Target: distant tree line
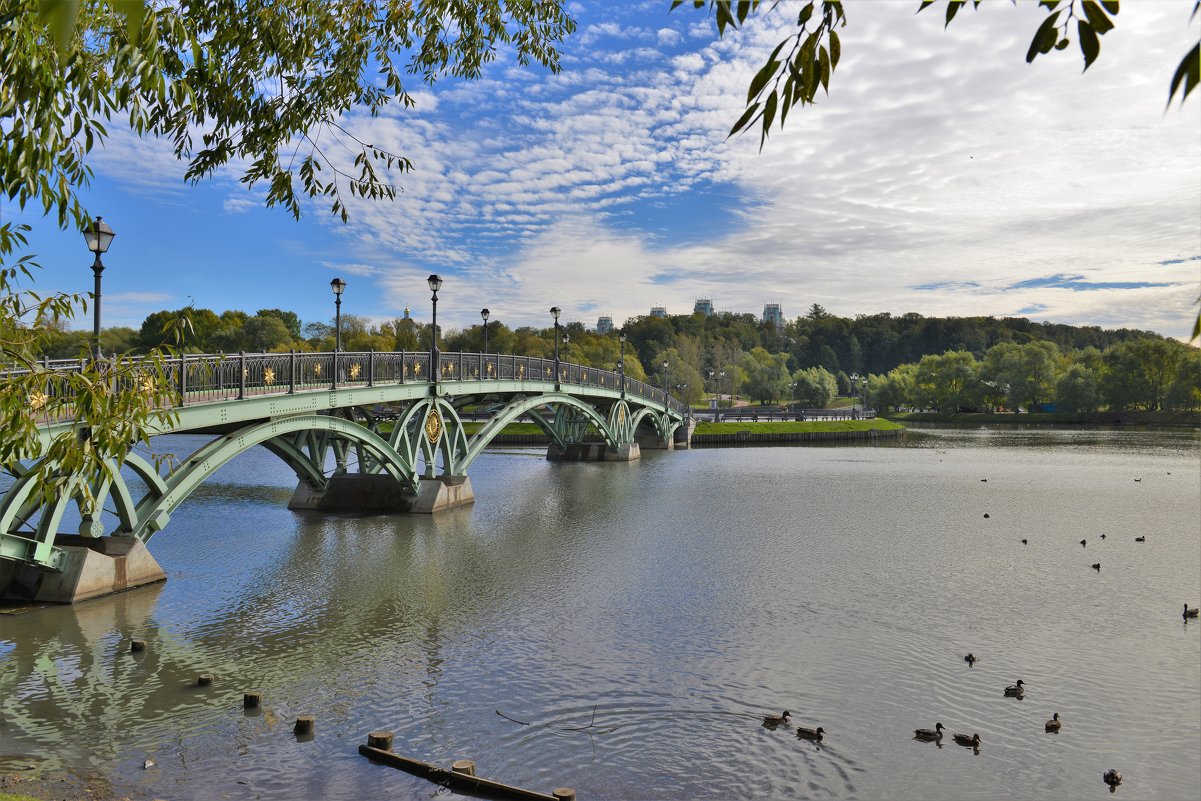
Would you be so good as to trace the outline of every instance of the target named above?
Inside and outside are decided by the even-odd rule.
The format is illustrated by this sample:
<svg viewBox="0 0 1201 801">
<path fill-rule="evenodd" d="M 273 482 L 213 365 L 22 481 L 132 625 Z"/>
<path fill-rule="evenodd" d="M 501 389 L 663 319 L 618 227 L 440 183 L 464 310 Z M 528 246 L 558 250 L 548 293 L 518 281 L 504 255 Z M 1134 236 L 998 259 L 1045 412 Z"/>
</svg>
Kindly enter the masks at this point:
<svg viewBox="0 0 1201 801">
<path fill-rule="evenodd" d="M 670 383 L 673 394 L 692 404 L 716 394 L 724 405 L 736 394 L 763 403 L 789 400 L 808 407 L 825 407 L 835 395 L 861 394 L 866 385 L 871 403 L 879 408 L 1033 408 L 1052 402 L 1061 410 L 1201 408 L 1201 352 L 1152 332 L 1032 322 L 1024 318 L 894 316 L 887 314 L 836 317 L 815 303 L 806 314 L 779 328 L 750 314 L 642 316 L 625 321 L 625 365 L 628 376 L 660 385 Z M 109 328 L 101 333 L 102 352 L 139 353 L 175 338 L 170 344 L 190 353 L 271 352 L 333 350 L 334 321 L 303 323 L 293 311 L 263 308 L 254 313 L 188 308 L 150 313 L 139 328 Z M 378 322 L 346 313 L 341 319 L 344 351 L 426 350 L 430 346 L 430 325 L 407 317 Z M 616 371 L 623 352 L 616 332 L 602 336 L 573 321 L 561 327 L 560 356 L 564 360 Z M 554 327 L 510 327 L 493 318 L 488 325 L 488 352 L 550 358 L 554 351 Z M 439 347 L 447 352 L 484 350 L 483 329 L 478 323 L 465 329 L 439 329 Z M 75 358 L 88 351 L 90 334 L 63 329 L 49 338 L 45 356 Z"/>
</svg>

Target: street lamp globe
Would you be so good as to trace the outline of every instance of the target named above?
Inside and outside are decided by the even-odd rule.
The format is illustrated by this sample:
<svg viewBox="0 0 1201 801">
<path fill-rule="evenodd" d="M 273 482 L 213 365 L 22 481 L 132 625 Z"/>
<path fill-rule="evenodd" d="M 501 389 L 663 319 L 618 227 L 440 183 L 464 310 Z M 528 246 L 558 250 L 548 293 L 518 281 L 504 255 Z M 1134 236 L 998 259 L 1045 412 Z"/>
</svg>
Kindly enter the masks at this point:
<svg viewBox="0 0 1201 801">
<path fill-rule="evenodd" d="M 335 296 L 341 296 L 345 290 L 346 282 L 340 278 L 334 278 L 330 283 L 331 288 Z"/>
<path fill-rule="evenodd" d="M 490 312 L 488 308 L 483 308 L 480 313 L 482 318 L 485 323 L 489 320 Z"/>
<path fill-rule="evenodd" d="M 427 279 L 427 283 L 432 292 L 437 293 L 440 289 L 443 282 L 441 278 L 436 274 L 431 274 Z"/>
<path fill-rule="evenodd" d="M 98 255 L 106 253 L 114 237 L 115 233 L 108 224 L 103 221 L 102 217 L 97 216 L 91 227 L 84 229 L 83 233 L 89 250 Z"/>
<path fill-rule="evenodd" d="M 549 310 L 555 322 L 557 323 L 559 319 L 561 313 L 561 309 L 555 305 Z"/>
</svg>

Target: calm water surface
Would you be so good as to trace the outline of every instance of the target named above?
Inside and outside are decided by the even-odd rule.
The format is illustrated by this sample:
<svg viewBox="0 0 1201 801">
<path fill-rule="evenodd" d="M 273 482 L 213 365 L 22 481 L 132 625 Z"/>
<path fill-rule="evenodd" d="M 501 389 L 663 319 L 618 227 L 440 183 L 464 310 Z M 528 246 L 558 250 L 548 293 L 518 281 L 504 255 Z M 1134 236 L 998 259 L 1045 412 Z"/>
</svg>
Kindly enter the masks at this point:
<svg viewBox="0 0 1201 801">
<path fill-rule="evenodd" d="M 1196 433 L 926 429 L 912 432 L 903 447 L 766 448 L 652 452 L 629 464 L 549 464 L 540 450 L 491 451 L 472 467 L 476 506 L 435 517 L 322 516 L 285 510 L 295 478 L 265 450 L 239 457 L 185 503 L 150 546 L 170 577 L 164 584 L 78 605 L 0 616 L 0 769 L 31 766 L 105 775 L 121 793 L 170 799 L 429 798 L 446 791 L 356 755 L 369 730 L 392 729 L 400 753 L 441 764 L 471 756 L 481 775 L 540 790 L 572 785 L 583 799 L 920 798 L 1104 798 L 1103 770 L 1122 770 L 1122 798 L 1201 797 L 1201 624 L 1182 622 L 1182 604 L 1201 604 L 1201 440 Z M 980 751 L 912 741 L 912 730 L 936 723 L 982 738 Z M 760 725 L 761 716 L 789 709 L 795 725 L 822 726 L 828 734 L 820 746 Z M 297 743 L 290 726 L 297 713 L 317 716 L 316 739 Z M 263 690 L 265 712 L 243 714 L 241 692 Z M 1003 697 L 1003 688 L 1021 677 L 1028 688 L 1023 700 Z M 146 655 L 123 653 L 131 636 L 150 641 Z M 1059 735 L 1044 734 L 1043 724 L 1056 711 L 1065 722 Z M 190 687 L 200 671 L 218 675 L 211 688 Z M 201 440 L 179 437 L 171 446 L 185 454 Z"/>
</svg>

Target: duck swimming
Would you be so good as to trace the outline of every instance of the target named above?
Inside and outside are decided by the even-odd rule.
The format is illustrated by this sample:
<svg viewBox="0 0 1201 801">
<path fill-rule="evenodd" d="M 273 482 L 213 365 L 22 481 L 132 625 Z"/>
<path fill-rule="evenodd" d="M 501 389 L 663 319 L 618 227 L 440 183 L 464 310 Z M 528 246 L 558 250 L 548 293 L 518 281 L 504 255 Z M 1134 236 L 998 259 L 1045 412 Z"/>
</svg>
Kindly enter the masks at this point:
<svg viewBox="0 0 1201 801">
<path fill-rule="evenodd" d="M 823 739 L 824 729 L 821 727 L 814 729 L 802 727 L 797 727 L 797 736 L 800 738 L 820 741 Z"/>
<path fill-rule="evenodd" d="M 1022 697 L 1024 694 L 1024 682 L 1020 679 L 1013 685 L 1007 686 L 1004 691 L 1004 695 L 1007 697 Z"/>
<path fill-rule="evenodd" d="M 944 726 L 939 721 L 933 729 L 919 729 L 915 730 L 914 739 L 925 741 L 933 741 L 941 739 Z"/>
<path fill-rule="evenodd" d="M 976 659 L 973 654 L 969 652 L 964 658 L 964 661 L 968 663 L 970 667 L 973 666 Z"/>
<path fill-rule="evenodd" d="M 1199 608 L 1194 608 L 1190 609 L 1187 603 L 1184 603 L 1184 609 L 1182 615 L 1186 620 L 1190 618 L 1197 618 L 1199 615 Z"/>
<path fill-rule="evenodd" d="M 786 709 L 780 716 L 765 716 L 763 719 L 763 725 L 772 728 L 789 722 L 790 714 Z"/>
<path fill-rule="evenodd" d="M 1054 713 L 1053 718 L 1045 723 L 1045 731 L 1049 733 L 1057 732 L 1060 730 L 1062 723 L 1059 718 L 1058 713 Z"/>
<path fill-rule="evenodd" d="M 955 743 L 965 747 L 978 748 L 981 742 L 979 734 L 977 733 L 970 737 L 964 734 L 957 733 L 954 736 Z"/>
</svg>

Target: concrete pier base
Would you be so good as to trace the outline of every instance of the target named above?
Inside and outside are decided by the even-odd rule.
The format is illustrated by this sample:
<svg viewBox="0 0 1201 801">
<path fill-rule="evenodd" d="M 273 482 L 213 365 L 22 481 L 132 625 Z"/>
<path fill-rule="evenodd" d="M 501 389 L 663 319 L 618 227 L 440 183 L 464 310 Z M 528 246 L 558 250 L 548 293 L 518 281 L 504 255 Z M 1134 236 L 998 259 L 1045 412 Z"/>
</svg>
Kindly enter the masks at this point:
<svg viewBox="0 0 1201 801">
<path fill-rule="evenodd" d="M 0 562 L 0 597 L 51 603 L 73 603 L 164 580 L 167 576 L 142 542 L 133 536 L 84 537 L 72 535 L 58 535 L 54 544 L 66 553 L 61 571 L 5 560 Z"/>
<path fill-rule="evenodd" d="M 427 514 L 474 503 L 474 496 L 469 478 L 465 476 L 449 476 L 420 479 L 417 493 L 411 492 L 387 474 L 348 474 L 331 475 L 325 490 L 318 490 L 303 481 L 299 483 L 288 505 L 288 509 L 352 513 L 404 513 Z"/>
<path fill-rule="evenodd" d="M 603 461 L 626 462 L 640 459 L 640 448 L 638 443 L 631 443 L 612 448 L 608 447 L 605 443 L 571 443 L 564 447 L 552 443 L 548 446 L 547 457 L 548 461 Z"/>
<path fill-rule="evenodd" d="M 675 443 L 671 440 L 665 441 L 656 434 L 641 435 L 637 439 L 637 443 L 641 449 L 648 450 L 675 450 Z"/>
</svg>

